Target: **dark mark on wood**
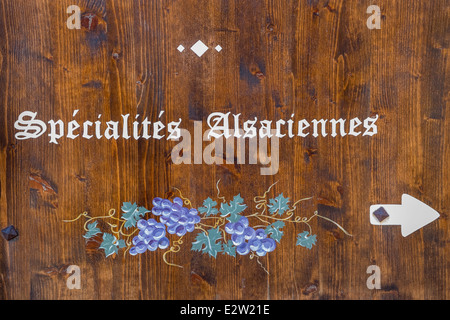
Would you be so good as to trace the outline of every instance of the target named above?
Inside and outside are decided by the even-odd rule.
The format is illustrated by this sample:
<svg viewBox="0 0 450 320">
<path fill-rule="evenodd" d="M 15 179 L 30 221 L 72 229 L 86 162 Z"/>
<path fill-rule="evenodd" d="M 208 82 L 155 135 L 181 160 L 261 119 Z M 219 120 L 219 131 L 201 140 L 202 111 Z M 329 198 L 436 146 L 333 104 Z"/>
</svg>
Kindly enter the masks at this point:
<svg viewBox="0 0 450 320">
<path fill-rule="evenodd" d="M 90 31 L 94 31 L 97 28 L 99 20 L 98 19 L 97 15 L 96 15 L 93 13 L 83 13 L 81 17 L 81 26 L 86 29 Z"/>
<path fill-rule="evenodd" d="M 46 268 L 40 272 L 40 274 L 51 277 L 57 276 L 59 275 L 68 276 L 67 271 L 67 270 L 70 265 L 71 264 L 65 264 L 58 266 L 54 266 Z"/>
<path fill-rule="evenodd" d="M 50 185 L 51 184 L 39 175 L 34 174 L 30 174 L 29 177 L 29 185 L 30 189 L 33 189 L 38 190 L 39 193 L 54 195 L 57 194 L 57 193 L 54 188 Z"/>
<path fill-rule="evenodd" d="M 315 283 L 310 283 L 306 285 L 303 289 L 302 293 L 305 295 L 309 295 L 314 293 L 318 291 L 318 287 L 319 283 L 317 280 L 313 282 Z"/>
<path fill-rule="evenodd" d="M 83 88 L 87 88 L 102 89 L 103 87 L 103 85 L 101 81 L 93 80 L 83 84 L 82 85 Z"/>
</svg>

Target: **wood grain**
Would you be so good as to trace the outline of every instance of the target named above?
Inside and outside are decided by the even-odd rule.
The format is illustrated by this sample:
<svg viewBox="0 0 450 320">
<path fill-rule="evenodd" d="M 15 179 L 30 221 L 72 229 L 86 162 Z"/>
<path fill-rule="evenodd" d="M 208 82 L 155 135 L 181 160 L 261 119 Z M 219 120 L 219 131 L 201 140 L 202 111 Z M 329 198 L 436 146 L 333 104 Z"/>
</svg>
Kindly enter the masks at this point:
<svg viewBox="0 0 450 320">
<path fill-rule="evenodd" d="M 20 231 L 18 240 L 0 242 L 0 299 L 418 299 L 450 299 L 449 249 L 450 119 L 447 110 L 449 94 L 449 3 L 445 0 L 388 1 L 326 0 L 283 1 L 271 0 L 60 0 L 1 0 L 0 13 L 0 228 L 13 224 Z M 301 226 L 286 226 L 282 244 L 263 261 L 270 275 L 247 257 L 232 258 L 220 255 L 216 260 L 189 250 L 195 236 L 186 237 L 183 249 L 170 259 L 185 268 L 167 267 L 159 253 L 105 259 L 101 253 L 87 251 L 81 223 L 62 223 L 85 211 L 101 216 L 128 200 L 150 208 L 153 197 L 168 195 L 176 186 L 199 207 L 205 198 L 216 195 L 216 183 L 220 178 L 222 194 L 229 199 L 238 192 L 248 202 L 278 180 L 273 191 L 295 199 L 313 196 L 314 200 L 303 204 L 300 209 L 306 216 L 316 211 L 345 227 L 354 237 L 345 236 L 334 224 L 319 219 L 311 223 L 319 242 L 311 251 L 295 246 L 296 235 L 303 230 Z M 180 119 L 192 133 L 194 121 L 204 121 L 214 111 L 241 113 L 243 119 L 287 119 L 295 112 L 295 119 L 330 119 L 379 116 L 377 136 L 339 137 L 281 139 L 280 170 L 275 176 L 261 176 L 257 165 L 175 165 L 169 160 L 173 143 L 163 140 L 62 139 L 59 145 L 50 144 L 46 138 L 16 141 L 14 123 L 23 110 L 38 112 L 39 118 L 71 120 L 76 109 L 75 119 L 87 120 L 102 114 L 102 119 L 119 119 L 122 113 L 156 119 L 163 109 L 165 119 Z M 405 192 L 437 209 L 442 218 L 404 239 L 397 227 L 376 227 L 369 224 L 368 207 L 376 203 L 398 203 Z M 99 23 L 94 30 L 68 30 L 66 8 L 75 3 L 86 13 L 95 13 Z M 188 49 L 181 55 L 176 49 L 180 43 L 188 48 L 200 39 L 211 48 L 219 44 L 224 48 L 221 53 L 211 50 L 200 59 Z M 82 290 L 69 290 L 66 286 L 66 267 L 73 264 L 81 267 Z M 366 8 L 373 3 L 381 6 L 382 29 L 368 30 Z M 366 268 L 374 263 L 382 269 L 382 289 L 368 290 Z M 40 190 L 38 180 L 50 187 Z"/>
</svg>

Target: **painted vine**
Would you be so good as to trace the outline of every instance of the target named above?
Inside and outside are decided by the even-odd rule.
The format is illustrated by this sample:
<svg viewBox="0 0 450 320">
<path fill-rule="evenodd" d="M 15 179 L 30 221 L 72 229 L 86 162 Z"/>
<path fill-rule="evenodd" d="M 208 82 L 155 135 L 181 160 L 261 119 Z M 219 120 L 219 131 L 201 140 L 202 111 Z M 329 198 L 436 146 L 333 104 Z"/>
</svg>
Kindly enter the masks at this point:
<svg viewBox="0 0 450 320">
<path fill-rule="evenodd" d="M 248 208 L 240 194 L 228 201 L 220 195 L 219 180 L 216 185 L 217 191 L 217 201 L 210 198 L 205 199 L 200 207 L 195 208 L 189 199 L 183 196 L 179 189 L 173 188 L 180 194 L 171 200 L 158 198 L 152 200 L 153 206 L 151 210 L 130 202 L 124 202 L 121 208 L 121 215 L 114 209 L 110 209 L 107 215 L 94 217 L 85 212 L 72 220 L 64 220 L 64 222 L 74 222 L 83 217 L 87 218 L 83 226 L 86 233 L 82 236 L 88 241 L 101 237 L 101 243 L 98 248 L 104 251 L 105 257 L 117 255 L 122 248 L 124 256 L 128 254 L 132 255 L 141 254 L 147 251 L 164 250 L 163 259 L 167 265 L 183 267 L 168 261 L 168 254 L 180 252 L 184 237 L 187 233 L 196 232 L 195 239 L 192 243 L 191 250 L 203 253 L 215 258 L 220 253 L 234 257 L 238 255 L 249 255 L 250 259 L 256 258 L 259 265 L 268 273 L 259 259 L 273 251 L 280 242 L 284 234 L 283 229 L 287 223 L 305 224 L 306 229 L 297 235 L 296 245 L 309 249 L 316 245 L 317 237 L 312 231 L 310 221 L 315 218 L 320 218 L 333 223 L 347 235 L 352 236 L 347 231 L 334 221 L 315 212 L 308 217 L 296 215 L 297 205 L 303 201 L 311 200 L 312 196 L 295 201 L 290 206 L 290 199 L 281 194 L 268 199 L 268 195 L 275 183 L 270 186 L 262 196 L 255 196 L 253 200 L 256 212 L 245 215 Z M 106 231 L 102 231 L 97 223 L 101 219 L 108 226 Z"/>
</svg>

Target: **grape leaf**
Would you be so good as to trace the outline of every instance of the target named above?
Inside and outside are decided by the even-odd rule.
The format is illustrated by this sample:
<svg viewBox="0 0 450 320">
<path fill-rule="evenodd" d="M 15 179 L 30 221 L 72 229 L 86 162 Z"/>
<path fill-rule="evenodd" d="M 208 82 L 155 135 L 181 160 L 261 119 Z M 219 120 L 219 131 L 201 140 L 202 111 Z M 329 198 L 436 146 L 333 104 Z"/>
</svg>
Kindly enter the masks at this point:
<svg viewBox="0 0 450 320">
<path fill-rule="evenodd" d="M 96 235 L 97 234 L 101 233 L 101 232 L 99 228 L 97 228 L 97 221 L 94 221 L 94 222 L 87 225 L 87 228 L 88 230 L 85 235 L 83 235 L 84 238 L 89 239 Z"/>
<path fill-rule="evenodd" d="M 198 233 L 196 238 L 192 245 L 191 250 L 201 252 L 205 254 L 206 253 L 215 258 L 216 258 L 218 252 L 222 252 L 222 247 L 221 243 L 216 242 L 221 239 L 221 234 L 219 228 L 213 229 L 213 228 L 208 230 L 207 233 L 205 232 Z"/>
<path fill-rule="evenodd" d="M 282 193 L 275 198 L 269 200 L 270 204 L 268 205 L 269 209 L 269 212 L 272 214 L 278 213 L 280 216 L 284 214 L 288 209 L 289 211 L 289 198 L 284 198 L 283 193 Z"/>
<path fill-rule="evenodd" d="M 202 214 L 204 213 L 206 218 L 207 217 L 212 215 L 216 215 L 218 212 L 217 208 L 214 207 L 217 205 L 217 202 L 208 197 L 203 203 L 203 207 L 198 208 L 198 212 Z"/>
<path fill-rule="evenodd" d="M 117 238 L 113 235 L 108 233 L 104 233 L 103 236 L 103 241 L 100 246 L 99 249 L 104 249 L 105 253 L 106 258 L 107 257 L 115 253 L 116 255 L 118 252 L 119 248 L 123 248 L 126 247 L 126 243 L 123 239 L 117 240 Z"/>
<path fill-rule="evenodd" d="M 223 254 L 227 254 L 231 256 L 236 257 L 236 248 L 231 240 L 228 240 L 228 243 L 224 243 L 223 246 Z"/>
<path fill-rule="evenodd" d="M 265 228 L 265 233 L 271 237 L 273 239 L 279 243 L 283 235 L 283 231 L 279 230 L 285 226 L 285 223 L 281 221 L 277 221 Z"/>
<path fill-rule="evenodd" d="M 315 245 L 317 240 L 315 235 L 308 236 L 309 232 L 308 231 L 304 231 L 304 232 L 298 234 L 298 236 L 296 245 L 301 245 L 299 246 L 305 247 L 309 249 L 312 249 L 312 246 Z"/>
<path fill-rule="evenodd" d="M 224 203 L 221 204 L 220 213 L 221 211 L 221 217 L 227 217 L 227 220 L 231 222 L 235 222 L 239 221 L 241 217 L 240 213 L 244 211 L 247 207 L 247 205 L 243 204 L 243 199 L 240 195 L 234 196 L 234 197 L 232 201 L 230 201 L 230 204 Z"/>
<path fill-rule="evenodd" d="M 127 221 L 123 224 L 126 229 L 136 226 L 137 221 L 141 219 L 145 213 L 150 212 L 144 207 L 138 207 L 136 203 L 132 204 L 129 202 L 124 202 L 122 208 L 121 208 L 124 213 L 122 216 L 122 218 Z"/>
</svg>

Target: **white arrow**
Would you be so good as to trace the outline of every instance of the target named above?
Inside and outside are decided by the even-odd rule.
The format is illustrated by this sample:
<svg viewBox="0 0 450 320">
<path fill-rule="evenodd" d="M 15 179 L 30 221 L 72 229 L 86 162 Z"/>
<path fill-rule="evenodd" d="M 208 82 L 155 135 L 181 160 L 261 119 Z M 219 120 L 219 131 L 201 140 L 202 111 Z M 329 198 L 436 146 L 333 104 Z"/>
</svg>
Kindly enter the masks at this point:
<svg viewBox="0 0 450 320">
<path fill-rule="evenodd" d="M 370 206 L 370 221 L 372 225 L 401 225 L 401 231 L 403 238 L 418 230 L 430 223 L 439 218 L 439 213 L 434 209 L 413 197 L 407 194 L 402 194 L 402 205 L 385 205 L 379 204 Z M 377 214 L 381 219 L 385 219 L 381 221 L 377 218 Z"/>
</svg>

